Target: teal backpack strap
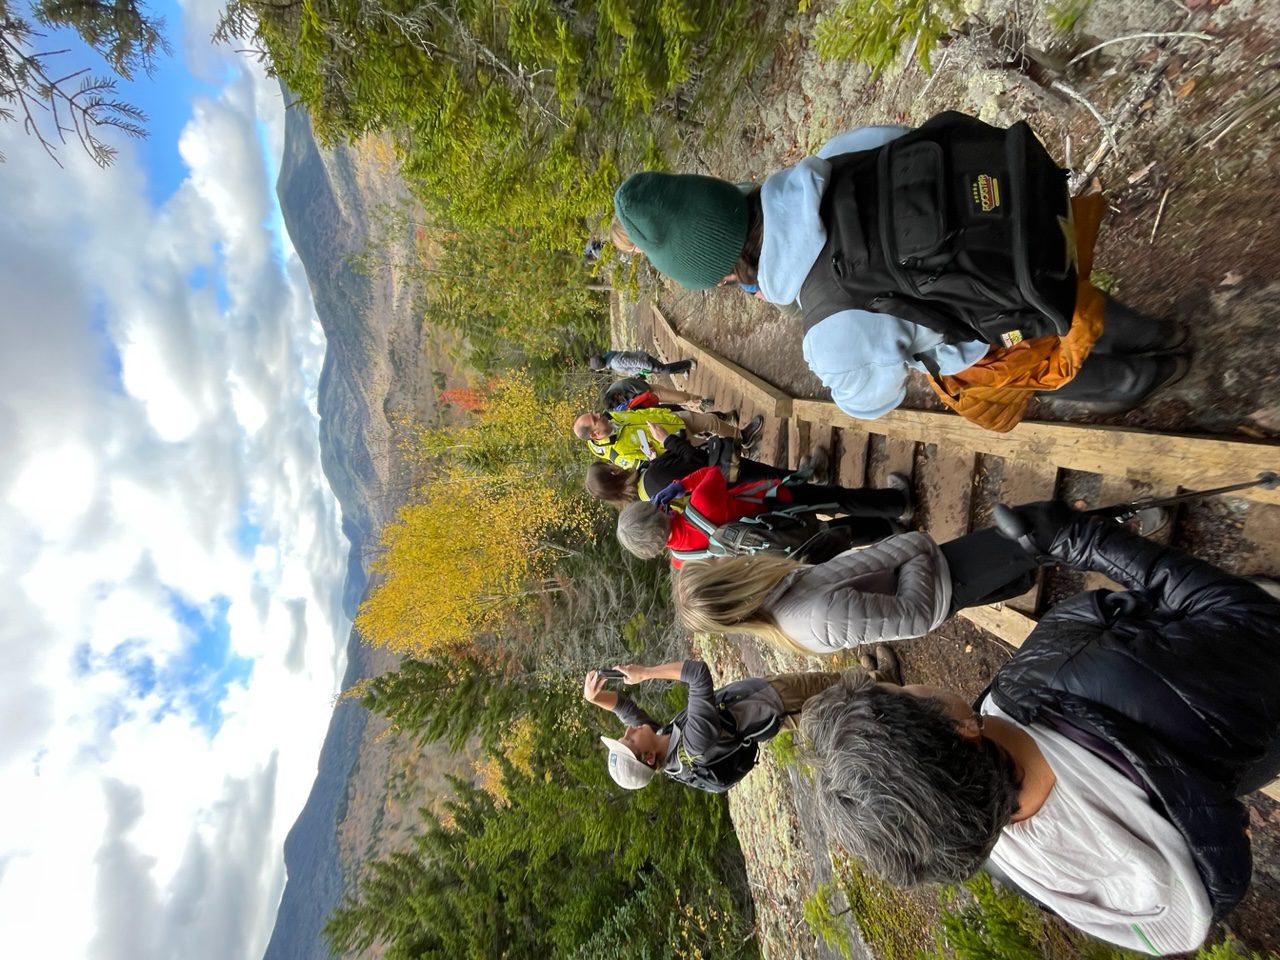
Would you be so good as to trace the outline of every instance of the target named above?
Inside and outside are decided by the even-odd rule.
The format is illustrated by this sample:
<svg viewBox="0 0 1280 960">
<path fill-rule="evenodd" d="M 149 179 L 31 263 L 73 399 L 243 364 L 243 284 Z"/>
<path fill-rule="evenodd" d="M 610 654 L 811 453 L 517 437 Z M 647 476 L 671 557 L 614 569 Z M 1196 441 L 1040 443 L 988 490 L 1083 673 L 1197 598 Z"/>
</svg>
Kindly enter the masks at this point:
<svg viewBox="0 0 1280 960">
<path fill-rule="evenodd" d="M 768 478 L 741 484 L 730 490 L 730 495 L 737 499 L 742 499 L 762 503 L 767 499 L 771 499 L 777 496 L 776 491 L 782 482 L 772 478 Z"/>
<path fill-rule="evenodd" d="M 710 559 L 719 556 L 708 549 L 701 550 L 671 550 L 670 554 L 673 559 L 678 560 L 682 563 L 700 560 Z"/>
<path fill-rule="evenodd" d="M 681 512 L 684 518 L 699 530 L 710 537 L 717 529 L 719 525 L 713 523 L 703 514 L 696 508 L 690 504 L 686 504 Z"/>
<path fill-rule="evenodd" d="M 671 550 L 671 556 L 683 562 L 690 560 L 699 560 L 725 556 L 723 550 L 717 550 L 717 542 L 715 536 L 719 526 L 711 521 L 696 508 L 690 504 L 686 504 L 681 511 L 684 518 L 696 528 L 708 537 L 708 547 L 700 550 L 683 551 Z"/>
</svg>

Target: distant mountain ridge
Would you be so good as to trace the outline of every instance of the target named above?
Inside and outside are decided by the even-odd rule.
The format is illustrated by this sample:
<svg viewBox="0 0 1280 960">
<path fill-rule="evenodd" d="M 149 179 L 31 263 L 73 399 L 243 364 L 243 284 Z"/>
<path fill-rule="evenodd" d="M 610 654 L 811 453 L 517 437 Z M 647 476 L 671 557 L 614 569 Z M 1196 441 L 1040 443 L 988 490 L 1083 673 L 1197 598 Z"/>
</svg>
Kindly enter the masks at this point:
<svg viewBox="0 0 1280 960">
<path fill-rule="evenodd" d="M 277 191 L 286 227 L 306 270 L 318 317 L 329 341 L 318 388 L 319 434 L 323 470 L 342 508 L 342 527 L 351 544 L 343 607 L 353 617 L 369 583 L 363 555 L 386 519 L 381 512 L 391 504 L 391 435 L 386 412 L 422 402 L 412 392 L 431 379 L 413 367 L 423 362 L 419 326 L 409 310 L 395 309 L 397 298 L 389 277 L 369 278 L 351 267 L 350 255 L 364 251 L 369 236 L 368 213 L 374 204 L 393 200 L 404 191 L 398 181 L 379 183 L 359 167 L 357 151 L 347 147 L 321 148 L 314 139 L 309 117 L 299 105 L 287 110 L 285 143 Z M 319 930 L 349 884 L 341 863 L 336 826 L 345 814 L 350 779 L 357 767 L 369 714 L 356 703 L 342 702 L 336 707 L 320 755 L 316 780 L 302 812 L 287 836 L 284 849 L 287 880 L 264 960 L 327 960 L 331 954 Z M 361 678 L 379 673 L 396 661 L 389 654 L 368 649 L 353 631 L 348 641 L 343 690 Z M 412 372 L 409 378 L 392 376 L 396 367 Z"/>
</svg>

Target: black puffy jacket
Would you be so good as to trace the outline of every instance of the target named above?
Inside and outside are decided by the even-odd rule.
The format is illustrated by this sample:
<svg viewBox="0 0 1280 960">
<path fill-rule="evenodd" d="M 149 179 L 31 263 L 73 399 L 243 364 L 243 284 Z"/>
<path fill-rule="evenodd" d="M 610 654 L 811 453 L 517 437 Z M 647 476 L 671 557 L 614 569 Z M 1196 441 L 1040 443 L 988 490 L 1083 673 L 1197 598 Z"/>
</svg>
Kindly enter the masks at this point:
<svg viewBox="0 0 1280 960">
<path fill-rule="evenodd" d="M 1176 826 L 1188 842 L 1219 919 L 1239 901 L 1250 883 L 1251 857 L 1244 808 L 1236 798 L 1275 776 L 1277 739 L 1280 735 L 1280 605 L 1254 584 L 1135 535 L 1109 520 L 1081 517 L 1059 532 L 1049 553 L 1069 566 L 1101 572 L 1128 589 L 1123 592 L 1099 590 L 1079 595 L 1051 609 L 1010 662 L 999 671 L 990 690 L 998 706 L 1024 725 L 1036 722 L 1056 728 L 1108 758 L 1144 787 L 1153 806 Z"/>
</svg>

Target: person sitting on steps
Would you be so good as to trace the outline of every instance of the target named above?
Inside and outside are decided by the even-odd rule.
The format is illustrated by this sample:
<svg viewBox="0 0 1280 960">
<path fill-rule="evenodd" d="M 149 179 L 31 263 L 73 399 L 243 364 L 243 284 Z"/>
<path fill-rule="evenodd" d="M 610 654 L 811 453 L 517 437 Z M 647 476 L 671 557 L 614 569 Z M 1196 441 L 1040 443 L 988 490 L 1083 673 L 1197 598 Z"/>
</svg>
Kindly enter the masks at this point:
<svg viewBox="0 0 1280 960">
<path fill-rule="evenodd" d="M 747 450 L 758 440 L 763 420 L 760 416 L 740 430 L 733 422 L 704 413 L 649 408 L 607 413 L 585 413 L 574 419 L 573 430 L 575 436 L 585 441 L 592 455 L 625 469 L 631 469 L 664 453 L 663 443 L 652 435 L 649 424 L 657 424 L 669 433 L 686 430 L 690 435 L 704 433 L 733 440 Z"/>
<path fill-rule="evenodd" d="M 606 351 L 588 357 L 588 367 L 594 371 L 609 370 L 622 377 L 646 376 L 653 374 L 678 375 L 690 373 L 696 365 L 696 359 L 684 359 L 665 363 L 645 351 L 635 351 Z"/>
<path fill-rule="evenodd" d="M 808 364 L 846 414 L 875 420 L 903 403 L 910 372 L 926 374 L 942 402 L 988 429 L 1008 431 L 1020 420 L 1036 391 L 1088 412 L 1114 414 L 1137 407 L 1184 375 L 1189 367 L 1187 327 L 1138 314 L 1088 284 L 1093 237 L 1103 205 L 1091 200 L 1068 201 L 1064 178 L 1028 131 L 1022 140 L 1029 156 L 1042 157 L 1052 184 L 1023 201 L 1009 193 L 1009 177 L 983 194 L 977 186 L 994 178 L 976 175 L 972 203 L 966 193 L 955 206 L 966 229 L 942 232 L 939 244 L 980 241 L 1024 209 L 1041 227 L 1006 243 L 1000 262 L 1045 251 L 1039 265 L 1058 247 L 1060 303 L 1042 310 L 1030 299 L 1013 311 L 1005 302 L 1025 297 L 1008 278 L 999 297 L 989 291 L 995 276 L 969 280 L 960 264 L 993 264 L 992 251 L 962 251 L 925 278 L 927 255 L 892 260 L 884 252 L 883 225 L 864 224 L 856 216 L 878 216 L 885 158 L 919 159 L 919 150 L 977 125 L 985 136 L 1011 136 L 1025 124 L 1001 131 L 959 114 L 941 114 L 915 132 L 901 126 L 869 126 L 838 136 L 808 158 L 744 192 L 736 183 L 707 176 L 646 171 L 629 176 L 615 192 L 616 229 L 662 273 L 691 290 L 746 283 L 764 300 L 779 305 L 797 303 L 803 315 L 803 353 Z M 921 243 L 935 222 L 922 217 L 890 219 L 902 243 Z M 962 315 L 957 297 L 934 296 L 921 288 L 963 282 L 970 298 Z M 847 292 L 841 285 L 862 282 L 883 284 L 883 291 Z M 993 333 L 1016 320 L 1020 328 Z M 896 184 L 887 203 L 902 194 Z"/>
<path fill-rule="evenodd" d="M 683 433 L 668 434 L 663 441 L 664 453 L 635 470 L 624 470 L 612 464 L 597 461 L 589 465 L 586 472 L 585 487 L 588 494 L 620 510 L 638 500 L 648 501 L 673 482 L 707 466 L 717 466 L 731 485 L 769 479 L 783 480 L 789 478 L 800 482 L 810 477 L 809 473 L 803 470 L 792 471 L 739 455 L 735 445 L 720 438 L 709 438 L 705 444 L 692 444 Z"/>
<path fill-rule="evenodd" d="M 612 382 L 603 392 L 601 406 L 606 411 L 620 411 L 658 407 L 681 408 L 697 412 L 709 412 L 724 419 L 736 419 L 714 409 L 714 399 L 660 384 L 652 383 L 641 377 L 631 377 Z"/>
<path fill-rule="evenodd" d="M 985 867 L 1000 880 L 1091 936 L 1142 953 L 1158 955 L 1195 951 L 1211 928 L 1241 900 L 1252 877 L 1248 815 L 1238 798 L 1270 782 L 1280 769 L 1280 605 L 1272 591 L 1133 534 L 1114 521 L 1062 510 L 1061 522 L 1030 516 L 1030 550 L 1073 568 L 1100 572 L 1122 586 L 1072 596 L 1051 608 L 973 706 L 953 693 L 930 687 L 887 687 L 861 679 L 835 684 L 806 706 L 803 728 L 820 808 L 831 837 L 868 873 L 898 886 L 959 883 Z"/>
<path fill-rule="evenodd" d="M 807 556 L 807 562 L 772 553 L 725 558 L 711 563 L 686 565 L 676 578 L 673 593 L 678 618 L 692 631 L 754 635 L 783 650 L 811 655 L 829 655 L 846 648 L 924 636 L 960 609 L 1011 599 L 1032 587 L 1039 563 L 992 527 L 939 544 L 922 532 L 899 533 L 859 550 L 843 552 L 822 562 Z M 1063 507 L 1054 501 L 1021 507 L 1029 515 L 1059 520 Z"/>
<path fill-rule="evenodd" d="M 628 551 L 643 559 L 655 559 L 670 550 L 672 567 L 680 569 L 688 559 L 703 559 L 710 545 L 708 534 L 681 512 L 692 506 L 711 524 L 720 525 L 795 505 L 828 508 L 832 514 L 844 514 L 803 548 L 802 555 L 816 561 L 825 560 L 854 546 L 873 543 L 900 530 L 913 511 L 909 483 L 900 475 L 892 475 L 889 487 L 850 489 L 836 486 L 763 480 L 729 486 L 721 469 L 708 465 L 668 485 L 650 501 L 628 504 L 619 514 L 617 538 Z"/>
</svg>

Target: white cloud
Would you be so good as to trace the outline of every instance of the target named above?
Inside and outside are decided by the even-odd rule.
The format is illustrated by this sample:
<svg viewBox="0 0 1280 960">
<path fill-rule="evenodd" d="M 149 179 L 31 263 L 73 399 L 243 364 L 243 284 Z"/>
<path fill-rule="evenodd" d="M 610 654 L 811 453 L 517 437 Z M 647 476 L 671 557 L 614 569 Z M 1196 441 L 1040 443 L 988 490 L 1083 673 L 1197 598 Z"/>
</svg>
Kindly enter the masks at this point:
<svg viewBox="0 0 1280 960">
<path fill-rule="evenodd" d="M 157 209 L 149 199 L 141 155 L 127 147 L 108 172 L 65 149 L 63 172 L 27 145 L 15 124 L 0 124 L 0 150 L 9 157 L 0 177 L 0 448 L 0 578 L 0 653 L 7 667 L 0 703 L 0 920 L 7 956 L 236 958 L 261 955 L 283 881 L 282 840 L 309 791 L 349 628 L 334 607 L 347 560 L 337 507 L 320 471 L 314 396 L 324 351 L 301 267 L 287 238 L 275 236 L 274 169 L 264 169 L 264 149 L 277 159 L 283 140 L 282 102 L 275 84 L 250 65 L 191 41 L 184 47 L 222 91 L 197 100 L 178 147 L 190 174 Z M 196 4 L 185 11 L 202 38 L 213 6 Z"/>
</svg>

